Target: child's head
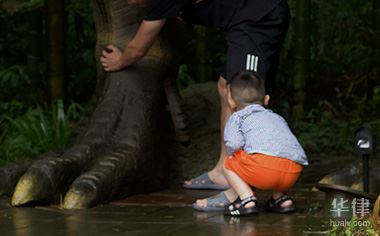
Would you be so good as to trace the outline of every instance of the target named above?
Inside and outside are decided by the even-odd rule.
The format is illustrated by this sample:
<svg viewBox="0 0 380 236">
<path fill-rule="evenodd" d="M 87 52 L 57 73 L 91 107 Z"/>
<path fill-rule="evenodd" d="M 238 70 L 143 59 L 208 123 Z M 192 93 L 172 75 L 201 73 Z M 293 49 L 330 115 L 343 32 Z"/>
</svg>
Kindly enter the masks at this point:
<svg viewBox="0 0 380 236">
<path fill-rule="evenodd" d="M 264 106 L 268 105 L 269 100 L 269 96 L 265 93 L 265 82 L 256 72 L 248 71 L 243 71 L 238 73 L 234 76 L 229 84 L 228 89 L 228 102 L 232 110 L 241 109 L 248 105 L 255 104 L 265 105 Z"/>
</svg>

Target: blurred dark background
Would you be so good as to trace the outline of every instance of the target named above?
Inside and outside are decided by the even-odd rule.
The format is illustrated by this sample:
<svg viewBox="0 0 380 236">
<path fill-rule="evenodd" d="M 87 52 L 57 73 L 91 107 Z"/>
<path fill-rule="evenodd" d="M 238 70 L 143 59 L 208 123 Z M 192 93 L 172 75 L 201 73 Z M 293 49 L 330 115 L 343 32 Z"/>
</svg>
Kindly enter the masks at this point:
<svg viewBox="0 0 380 236">
<path fill-rule="evenodd" d="M 88 115 L 93 106 L 97 67 L 94 55 L 96 36 L 89 0 L 0 0 L 0 165 L 19 159 L 33 158 L 40 153 L 53 149 L 62 149 L 69 143 L 75 129 L 79 126 L 81 117 Z M 308 152 L 342 154 L 350 154 L 353 149 L 352 140 L 356 129 L 365 123 L 371 126 L 375 135 L 380 133 L 380 1 L 340 0 L 288 0 L 292 13 L 292 21 L 283 50 L 272 109 L 284 116 Z M 184 45 L 184 53 L 190 55 L 179 69 L 177 83 L 182 91 L 193 84 L 218 80 L 216 69 L 223 66 L 225 59 L 225 40 L 222 32 L 195 25 L 189 32 L 192 39 L 188 45 Z"/>
</svg>

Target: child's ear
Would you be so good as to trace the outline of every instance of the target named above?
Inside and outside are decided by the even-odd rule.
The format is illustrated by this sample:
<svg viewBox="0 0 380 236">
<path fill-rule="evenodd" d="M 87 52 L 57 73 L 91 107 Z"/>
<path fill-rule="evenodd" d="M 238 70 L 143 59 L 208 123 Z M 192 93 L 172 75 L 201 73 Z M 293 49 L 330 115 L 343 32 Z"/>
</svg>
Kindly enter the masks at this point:
<svg viewBox="0 0 380 236">
<path fill-rule="evenodd" d="M 228 85 L 227 90 L 227 101 L 230 108 L 232 112 L 238 111 L 237 110 L 237 106 L 231 95 L 230 87 Z"/>
<path fill-rule="evenodd" d="M 268 106 L 270 98 L 270 96 L 269 95 L 265 95 L 264 98 L 264 106 Z"/>
</svg>

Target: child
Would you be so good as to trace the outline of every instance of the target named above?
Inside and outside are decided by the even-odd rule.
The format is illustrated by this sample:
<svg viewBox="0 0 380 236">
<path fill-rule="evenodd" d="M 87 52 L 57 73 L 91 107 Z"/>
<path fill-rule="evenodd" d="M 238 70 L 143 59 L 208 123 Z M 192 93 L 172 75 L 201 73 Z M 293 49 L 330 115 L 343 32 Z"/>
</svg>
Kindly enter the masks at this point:
<svg viewBox="0 0 380 236">
<path fill-rule="evenodd" d="M 308 164 L 307 158 L 300 144 L 290 130 L 286 122 L 282 117 L 271 111 L 264 108 L 268 103 L 270 97 L 265 94 L 264 81 L 258 74 L 253 72 L 243 71 L 234 76 L 229 85 L 228 92 L 228 102 L 231 109 L 234 112 L 228 120 L 225 128 L 224 139 L 229 156 L 225 162 L 225 176 L 233 190 L 236 200 L 225 207 L 225 215 L 246 215 L 257 213 L 257 202 L 255 194 L 251 187 L 261 189 L 273 191 L 272 198 L 267 201 L 266 210 L 282 213 L 287 213 L 295 211 L 292 200 L 286 193 L 296 182 L 304 166 Z M 226 191 L 227 197 L 231 198 L 231 194 Z"/>
</svg>

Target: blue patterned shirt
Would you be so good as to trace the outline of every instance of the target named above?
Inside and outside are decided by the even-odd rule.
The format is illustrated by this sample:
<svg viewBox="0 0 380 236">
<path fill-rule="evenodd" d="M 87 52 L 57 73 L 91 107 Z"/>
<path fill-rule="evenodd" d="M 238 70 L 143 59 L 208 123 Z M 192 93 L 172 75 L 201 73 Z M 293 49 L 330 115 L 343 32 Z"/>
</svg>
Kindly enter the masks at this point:
<svg viewBox="0 0 380 236">
<path fill-rule="evenodd" d="M 227 123 L 224 132 L 224 141 L 229 155 L 233 155 L 237 150 L 243 150 L 247 153 L 259 153 L 288 159 L 296 162 L 302 165 L 308 165 L 307 157 L 302 147 L 299 143 L 297 139 L 291 131 L 286 121 L 279 115 L 257 104 L 253 104 L 245 107 L 245 108 L 232 114 Z"/>
</svg>

